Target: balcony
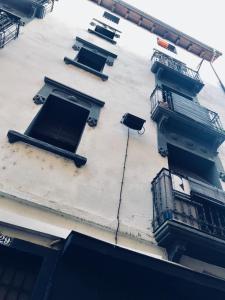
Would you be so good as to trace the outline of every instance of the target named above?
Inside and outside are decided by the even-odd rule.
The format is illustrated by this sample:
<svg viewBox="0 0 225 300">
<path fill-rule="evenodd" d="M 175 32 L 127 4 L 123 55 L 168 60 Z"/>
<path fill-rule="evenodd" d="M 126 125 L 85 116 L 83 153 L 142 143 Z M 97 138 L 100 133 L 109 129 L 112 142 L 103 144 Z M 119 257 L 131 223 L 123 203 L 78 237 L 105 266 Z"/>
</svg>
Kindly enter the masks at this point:
<svg viewBox="0 0 225 300">
<path fill-rule="evenodd" d="M 7 44 L 18 37 L 21 23 L 20 18 L 16 16 L 1 9 L 0 10 L 0 48 L 2 48 Z"/>
<path fill-rule="evenodd" d="M 151 59 L 152 63 L 151 71 L 156 74 L 158 79 L 168 82 L 172 84 L 180 87 L 187 91 L 191 94 L 195 95 L 200 92 L 204 85 L 198 73 L 190 68 L 187 67 L 184 63 L 169 56 L 157 50 L 156 49 Z"/>
<path fill-rule="evenodd" d="M 156 240 L 159 246 L 165 247 L 167 251 L 169 259 L 178 263 L 183 254 L 211 263 L 225 267 L 224 255 L 225 247 L 225 193 L 221 190 L 195 179 L 183 177 L 174 173 L 167 169 L 162 169 L 157 175 L 152 182 L 153 204 L 154 208 L 153 213 L 153 229 Z"/>
<path fill-rule="evenodd" d="M 53 11 L 54 7 L 54 4 L 55 0 L 33 0 L 32 2 L 37 6 L 37 10 L 36 15 L 37 18 L 41 18 L 41 19 L 45 17 L 46 15 L 47 14 Z"/>
<path fill-rule="evenodd" d="M 55 0 L 19 0 L 21 1 L 15 0 L 0 0 L 0 9 L 3 9 L 10 13 L 15 15 L 21 18 L 22 22 L 22 23 L 26 24 L 27 23 L 35 18 L 44 18 L 47 13 L 52 11 L 54 7 Z"/>
<path fill-rule="evenodd" d="M 155 122 L 160 123 L 165 119 L 169 122 L 174 125 L 179 124 L 179 128 L 183 128 L 183 131 L 187 132 L 201 140 L 204 140 L 212 146 L 213 144 L 214 152 L 224 142 L 225 138 L 225 133 L 222 126 L 219 116 L 216 112 L 210 110 L 203 106 L 202 106 L 188 98 L 187 98 L 169 90 L 163 89 L 157 86 L 153 92 L 150 98 L 151 104 L 151 117 Z"/>
</svg>

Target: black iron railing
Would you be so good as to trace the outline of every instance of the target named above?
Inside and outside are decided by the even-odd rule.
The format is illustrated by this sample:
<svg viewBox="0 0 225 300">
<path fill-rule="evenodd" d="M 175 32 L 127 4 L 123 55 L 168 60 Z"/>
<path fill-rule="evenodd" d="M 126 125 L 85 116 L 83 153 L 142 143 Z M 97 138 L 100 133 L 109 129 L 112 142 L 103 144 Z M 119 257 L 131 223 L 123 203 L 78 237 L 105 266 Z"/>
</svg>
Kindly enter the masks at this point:
<svg viewBox="0 0 225 300">
<path fill-rule="evenodd" d="M 225 203 L 213 201 L 200 198 L 193 197 L 190 189 L 188 188 L 189 184 L 188 179 L 182 176 L 174 174 L 170 170 L 163 168 L 154 179 L 152 183 L 153 203 L 154 208 L 153 211 L 153 228 L 155 232 L 163 223 L 169 220 L 180 223 L 206 233 L 220 238 L 225 240 Z"/>
<path fill-rule="evenodd" d="M 181 96 L 180 95 L 178 100 L 175 100 L 175 94 L 168 90 L 162 89 L 161 87 L 157 86 L 154 90 L 150 97 L 151 105 L 151 115 L 153 115 L 157 108 L 160 107 L 185 115 L 185 117 L 194 119 L 196 121 L 202 124 L 212 126 L 215 130 L 224 132 L 223 127 L 219 115 L 215 112 L 210 110 L 205 107 L 195 103 L 192 101 Z M 176 105 L 176 103 L 180 103 L 180 105 Z"/>
<path fill-rule="evenodd" d="M 55 0 L 33 0 L 30 2 L 33 2 L 37 7 L 38 8 L 37 13 L 37 17 L 40 18 L 44 18 L 46 14 L 52 12 L 54 8 L 54 4 Z"/>
<path fill-rule="evenodd" d="M 2 48 L 12 40 L 17 38 L 19 34 L 20 24 L 21 26 L 20 19 L 7 12 L 3 11 L 5 10 L 0 10 L 0 48 Z"/>
<path fill-rule="evenodd" d="M 152 56 L 151 61 L 152 59 L 152 65 L 154 62 L 158 62 L 175 71 L 181 74 L 190 78 L 198 81 L 202 83 L 203 83 L 197 71 L 194 70 L 186 66 L 186 64 L 185 64 L 180 61 L 173 58 L 168 55 L 164 54 L 164 53 L 157 50 L 156 49 Z"/>
</svg>

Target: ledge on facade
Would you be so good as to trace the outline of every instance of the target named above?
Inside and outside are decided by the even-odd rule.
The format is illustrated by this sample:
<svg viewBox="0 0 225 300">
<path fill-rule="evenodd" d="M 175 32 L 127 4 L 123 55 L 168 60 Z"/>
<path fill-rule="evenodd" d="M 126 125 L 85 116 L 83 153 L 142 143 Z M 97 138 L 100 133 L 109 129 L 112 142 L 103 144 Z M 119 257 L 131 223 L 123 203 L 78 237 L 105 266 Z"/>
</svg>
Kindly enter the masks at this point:
<svg viewBox="0 0 225 300">
<path fill-rule="evenodd" d="M 99 72 L 95 70 L 94 69 L 87 66 L 74 60 L 67 57 L 64 57 L 64 62 L 69 65 L 70 64 L 74 66 L 78 67 L 95 75 L 100 78 L 104 81 L 108 80 L 108 75 L 105 74 L 101 72 Z"/>
<path fill-rule="evenodd" d="M 221 190 L 209 185 L 193 179 L 185 178 L 166 169 L 162 169 L 152 182 L 153 202 L 154 210 L 153 225 L 155 238 L 159 246 L 166 248 L 169 259 L 179 262 L 180 257 L 184 254 L 210 263 L 225 267 L 224 257 L 225 245 L 225 193 Z"/>
<path fill-rule="evenodd" d="M 78 298 L 88 299 L 91 294 L 93 299 L 120 299 L 122 294 L 124 299 L 136 299 L 143 300 L 149 298 L 149 291 L 151 291 L 151 297 L 155 299 L 163 299 L 174 300 L 183 299 L 185 289 L 185 299 L 196 299 L 196 295 L 201 295 L 204 299 L 209 300 L 213 297 L 219 300 L 223 299 L 225 291 L 224 281 L 210 276 L 193 271 L 185 267 L 172 263 L 148 256 L 95 239 L 76 232 L 72 232 L 65 242 L 65 246 L 61 256 L 61 260 L 57 267 L 51 291 L 51 295 L 50 299 L 62 299 L 62 296 L 67 299 L 73 299 L 75 292 Z"/>
<path fill-rule="evenodd" d="M 114 40 L 96 31 L 89 28 L 88 31 L 88 32 L 97 36 L 104 39 L 109 42 L 115 45 L 117 42 Z"/>
<path fill-rule="evenodd" d="M 21 142 L 23 142 L 42 149 L 53 153 L 63 157 L 71 160 L 74 161 L 75 165 L 79 168 L 86 164 L 87 160 L 86 158 L 79 155 L 63 149 L 52 145 L 42 141 L 35 138 L 33 138 L 25 134 L 21 134 L 21 133 L 11 130 L 10 130 L 7 135 L 10 143 Z"/>
</svg>

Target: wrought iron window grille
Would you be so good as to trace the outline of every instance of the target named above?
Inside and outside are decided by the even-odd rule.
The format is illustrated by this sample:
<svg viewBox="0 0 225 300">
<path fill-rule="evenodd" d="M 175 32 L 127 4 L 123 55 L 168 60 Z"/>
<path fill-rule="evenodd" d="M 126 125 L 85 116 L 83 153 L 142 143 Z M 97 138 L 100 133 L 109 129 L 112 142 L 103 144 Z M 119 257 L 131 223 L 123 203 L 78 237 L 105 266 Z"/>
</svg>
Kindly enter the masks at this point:
<svg viewBox="0 0 225 300">
<path fill-rule="evenodd" d="M 7 44 L 18 37 L 19 35 L 20 27 L 22 24 L 20 18 L 12 14 L 1 9 L 0 10 L 0 48 L 2 48 Z"/>
<path fill-rule="evenodd" d="M 105 64 L 112 66 L 114 62 L 114 61 L 117 57 L 117 55 L 95 45 L 89 42 L 78 37 L 76 37 L 76 41 L 73 47 L 74 51 L 78 51 L 78 53 L 74 59 L 71 59 L 67 57 L 64 58 L 64 62 L 67 64 L 71 64 L 89 72 L 99 77 L 104 81 L 108 80 L 108 75 L 104 74 L 103 71 Z"/>
</svg>

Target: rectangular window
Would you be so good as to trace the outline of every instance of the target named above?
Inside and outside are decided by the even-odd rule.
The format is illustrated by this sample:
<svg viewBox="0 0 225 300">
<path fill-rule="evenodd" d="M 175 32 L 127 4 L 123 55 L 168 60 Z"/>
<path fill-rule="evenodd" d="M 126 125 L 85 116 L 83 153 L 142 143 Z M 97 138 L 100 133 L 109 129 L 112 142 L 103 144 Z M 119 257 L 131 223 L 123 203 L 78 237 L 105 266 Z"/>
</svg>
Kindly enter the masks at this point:
<svg viewBox="0 0 225 300">
<path fill-rule="evenodd" d="M 110 39 L 113 39 L 115 36 L 115 32 L 109 30 L 99 25 L 96 25 L 95 31 L 98 33 L 100 33 L 100 34 L 105 36 Z"/>
<path fill-rule="evenodd" d="M 76 58 L 76 61 L 84 65 L 88 66 L 88 67 L 97 71 L 100 72 L 102 71 L 105 65 L 106 61 L 106 57 L 104 57 L 89 50 L 85 48 L 81 48 Z"/>
<path fill-rule="evenodd" d="M 88 32 L 92 34 L 94 34 L 107 41 L 113 44 L 115 44 L 117 43 L 115 39 L 118 38 L 120 38 L 120 35 L 122 32 L 115 28 L 95 18 L 93 18 L 93 19 L 90 24 L 90 26 L 93 28 L 88 28 Z"/>
<path fill-rule="evenodd" d="M 119 24 L 120 18 L 116 16 L 105 11 L 103 15 L 103 17 L 117 24 Z"/>
<path fill-rule="evenodd" d="M 69 57 L 64 57 L 64 61 L 66 64 L 70 64 L 80 68 L 93 74 L 99 77 L 104 81 L 108 80 L 108 75 L 104 74 L 103 71 L 105 64 L 112 66 L 114 62 L 114 61 L 117 57 L 117 55 L 106 50 L 79 37 L 76 37 L 76 41 L 73 47 L 74 50 L 79 52 L 78 53 L 74 59 L 68 58 Z M 94 29 L 93 32 L 95 32 Z"/>
<path fill-rule="evenodd" d="M 80 167 L 86 163 L 87 159 L 79 155 L 75 154 L 85 127 L 90 111 L 82 106 L 76 104 L 72 101 L 54 95 L 50 95 L 46 100 L 42 107 L 25 132 L 25 134 L 21 134 L 15 131 L 10 130 L 8 133 L 8 138 L 10 143 L 14 143 L 18 141 L 21 141 L 40 148 L 62 156 L 69 159 L 73 160 L 76 166 Z"/>
<path fill-rule="evenodd" d="M 75 152 L 78 146 L 90 111 L 82 107 L 66 100 L 63 100 L 53 95 L 50 95 L 41 110 L 28 129 L 27 132 L 29 136 L 45 142 L 68 151 Z"/>
<path fill-rule="evenodd" d="M 183 150 L 180 148 L 168 144 L 168 161 L 170 170 L 171 170 L 185 177 L 190 177 L 195 179 L 217 187 L 221 189 L 221 185 L 219 179 L 219 175 L 216 167 L 215 162 L 203 158 L 192 153 L 188 151 Z"/>
</svg>

